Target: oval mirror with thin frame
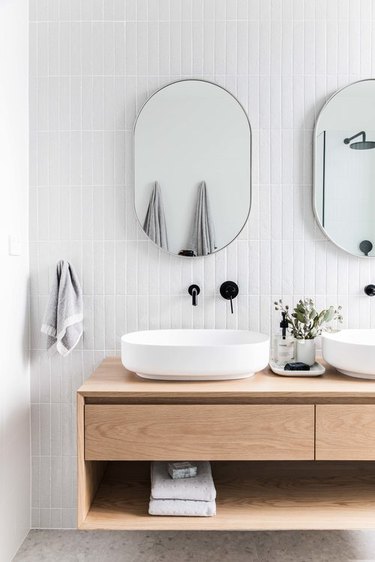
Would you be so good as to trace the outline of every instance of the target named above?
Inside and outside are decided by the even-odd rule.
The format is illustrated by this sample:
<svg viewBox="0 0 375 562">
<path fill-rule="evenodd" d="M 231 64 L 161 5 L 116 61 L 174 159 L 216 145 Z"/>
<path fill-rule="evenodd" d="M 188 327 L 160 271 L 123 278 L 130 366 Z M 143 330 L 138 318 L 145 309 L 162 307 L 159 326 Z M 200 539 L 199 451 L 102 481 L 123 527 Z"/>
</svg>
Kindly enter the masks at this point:
<svg viewBox="0 0 375 562">
<path fill-rule="evenodd" d="M 219 251 L 235 239 L 246 224 L 251 209 L 251 127 L 245 111 L 237 99 L 225 89 L 213 83 L 201 80 L 189 79 L 175 82 L 164 87 L 151 96 L 141 109 L 135 124 L 135 211 L 140 224 L 147 235 L 158 246 L 172 254 L 190 257 L 205 256 Z"/>
<path fill-rule="evenodd" d="M 339 90 L 330 98 L 321 111 L 316 123 L 314 137 L 314 211 L 319 224 L 327 237 L 342 249 L 356 256 L 365 257 L 375 257 L 375 110 L 375 80 L 369 79 L 356 82 Z"/>
</svg>

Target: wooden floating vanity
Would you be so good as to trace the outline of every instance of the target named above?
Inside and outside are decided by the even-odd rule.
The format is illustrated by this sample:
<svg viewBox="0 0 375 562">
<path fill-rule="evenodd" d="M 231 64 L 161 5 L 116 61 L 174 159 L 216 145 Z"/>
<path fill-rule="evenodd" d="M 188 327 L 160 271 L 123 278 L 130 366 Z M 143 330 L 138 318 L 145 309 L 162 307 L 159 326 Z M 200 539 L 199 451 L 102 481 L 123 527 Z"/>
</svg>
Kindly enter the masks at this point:
<svg viewBox="0 0 375 562">
<path fill-rule="evenodd" d="M 242 530 L 339 529 L 375 528 L 375 388 L 375 382 L 348 378 L 327 367 L 325 376 L 317 378 L 285 378 L 274 375 L 268 368 L 249 379 L 209 382 L 169 382 L 145 380 L 126 370 L 118 357 L 106 359 L 78 391 L 78 528 L 83 529 L 153 530 Z M 217 492 L 217 516 L 208 518 L 148 516 L 150 486 L 149 469 L 151 460 L 211 460 Z"/>
</svg>

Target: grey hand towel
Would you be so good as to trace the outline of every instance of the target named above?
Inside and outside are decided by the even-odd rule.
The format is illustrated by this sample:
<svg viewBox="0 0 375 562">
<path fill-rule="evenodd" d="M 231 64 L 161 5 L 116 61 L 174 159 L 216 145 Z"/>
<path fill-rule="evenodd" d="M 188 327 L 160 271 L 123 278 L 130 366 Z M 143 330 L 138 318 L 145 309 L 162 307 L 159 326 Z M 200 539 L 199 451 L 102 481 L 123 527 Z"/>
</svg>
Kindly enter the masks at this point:
<svg viewBox="0 0 375 562">
<path fill-rule="evenodd" d="M 66 261 L 62 260 L 57 263 L 56 270 L 50 293 L 50 294 L 42 325 L 41 331 L 48 335 L 47 347 L 50 352 L 57 351 L 63 356 L 68 355 L 77 344 L 82 336 L 83 330 L 83 300 L 81 287 L 77 276 L 72 266 Z"/>
<path fill-rule="evenodd" d="M 151 498 L 157 500 L 185 500 L 210 502 L 216 499 L 216 491 L 212 477 L 211 466 L 208 461 L 197 462 L 198 469 L 197 476 L 192 478 L 175 480 L 170 477 L 168 473 L 168 466 L 166 462 L 155 461 L 151 463 Z"/>
<path fill-rule="evenodd" d="M 149 515 L 168 516 L 198 516 L 203 517 L 214 516 L 216 513 L 216 501 L 209 501 L 211 502 L 203 501 L 181 500 L 156 500 L 151 497 L 149 504 Z"/>
<path fill-rule="evenodd" d="M 152 240 L 159 246 L 164 249 L 168 250 L 168 244 L 166 223 L 160 187 L 157 181 L 155 181 L 151 195 L 145 219 L 143 227 L 145 232 L 149 237 Z"/>
<path fill-rule="evenodd" d="M 202 181 L 198 188 L 198 194 L 192 232 L 189 248 L 195 251 L 196 255 L 199 256 L 211 254 L 215 249 L 215 232 L 210 210 L 206 185 L 205 181 Z"/>
</svg>

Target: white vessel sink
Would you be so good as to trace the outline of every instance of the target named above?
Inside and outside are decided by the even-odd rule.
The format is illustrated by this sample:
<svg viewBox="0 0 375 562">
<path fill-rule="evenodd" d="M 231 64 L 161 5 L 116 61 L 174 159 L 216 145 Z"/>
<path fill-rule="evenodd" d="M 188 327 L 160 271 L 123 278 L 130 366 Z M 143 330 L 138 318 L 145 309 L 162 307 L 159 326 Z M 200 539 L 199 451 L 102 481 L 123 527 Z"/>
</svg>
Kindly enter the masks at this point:
<svg viewBox="0 0 375 562">
<path fill-rule="evenodd" d="M 326 333 L 322 335 L 322 348 L 323 358 L 340 372 L 346 375 L 358 378 L 371 379 L 375 379 L 375 329 L 349 329 L 334 333 Z"/>
<path fill-rule="evenodd" d="M 134 332 L 122 336 L 121 355 L 123 365 L 128 369 L 145 378 L 167 380 L 214 380 L 235 379 L 248 377 L 265 368 L 269 360 L 269 337 L 258 332 L 230 330 L 213 330 L 205 329 L 189 330 L 172 329 Z"/>
</svg>

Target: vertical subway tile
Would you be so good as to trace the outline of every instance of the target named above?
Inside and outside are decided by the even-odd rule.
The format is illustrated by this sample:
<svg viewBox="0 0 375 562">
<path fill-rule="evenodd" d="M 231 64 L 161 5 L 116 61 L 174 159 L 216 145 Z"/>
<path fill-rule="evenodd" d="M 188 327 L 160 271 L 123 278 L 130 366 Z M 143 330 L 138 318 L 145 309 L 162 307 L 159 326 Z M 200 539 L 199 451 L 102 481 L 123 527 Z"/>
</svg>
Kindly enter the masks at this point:
<svg viewBox="0 0 375 562">
<path fill-rule="evenodd" d="M 31 336 L 32 360 L 31 371 L 33 483 L 33 526 L 71 528 L 75 526 L 75 390 L 107 353 L 120 352 L 120 336 L 127 331 L 163 327 L 248 328 L 267 332 L 272 330 L 272 301 L 275 295 L 292 301 L 302 295 L 316 297 L 318 305 L 343 303 L 346 327 L 375 327 L 375 309 L 362 294 L 363 286 L 372 279 L 375 269 L 371 262 L 360 261 L 336 248 L 317 227 L 312 209 L 312 137 L 316 117 L 324 102 L 339 86 L 375 74 L 375 31 L 371 1 L 304 0 L 169 0 L 53 2 L 42 1 L 30 5 L 30 178 Z M 151 92 L 175 79 L 202 76 L 234 92 L 248 113 L 252 129 L 252 206 L 249 220 L 238 241 L 224 251 L 193 263 L 165 254 L 148 241 L 134 214 L 134 171 L 133 128 L 137 113 Z M 84 292 L 84 338 L 71 357 L 47 359 L 40 326 L 56 261 L 62 257 L 70 258 L 79 270 Z M 233 317 L 217 289 L 227 277 L 238 281 L 241 290 Z M 185 289 L 193 281 L 202 287 L 199 307 L 194 311 Z"/>
</svg>

